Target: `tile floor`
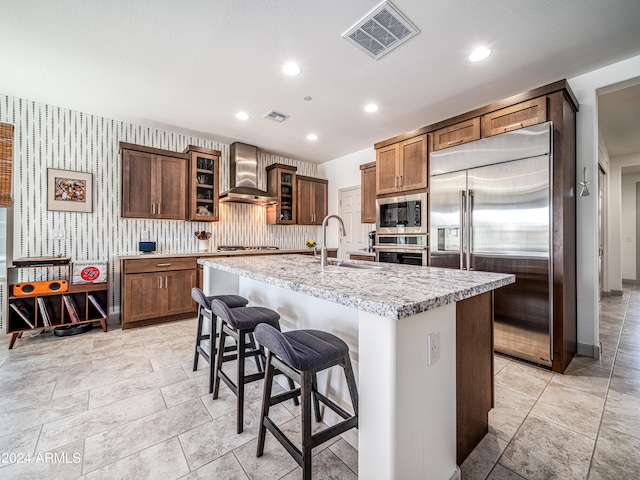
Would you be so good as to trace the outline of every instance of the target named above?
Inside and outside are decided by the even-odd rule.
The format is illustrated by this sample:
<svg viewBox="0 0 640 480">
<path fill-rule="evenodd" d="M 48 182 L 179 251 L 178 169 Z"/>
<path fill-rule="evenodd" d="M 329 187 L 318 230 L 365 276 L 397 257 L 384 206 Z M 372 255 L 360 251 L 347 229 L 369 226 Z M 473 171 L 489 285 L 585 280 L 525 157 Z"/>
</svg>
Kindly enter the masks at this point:
<svg viewBox="0 0 640 480">
<path fill-rule="evenodd" d="M 7 351 L 8 336 L 0 336 L 0 477 L 4 479 L 146 478 L 167 479 L 298 479 L 302 472 L 278 442 L 268 435 L 264 457 L 257 459 L 255 454 L 261 382 L 248 387 L 244 433 L 235 434 L 235 398 L 223 384 L 220 398 L 214 402 L 208 393 L 207 366 L 203 360 L 198 371 L 191 372 L 195 320 L 188 321 L 124 331 L 115 326 L 107 335 L 96 329 L 77 337 L 57 338 L 50 334 L 20 339 L 12 351 Z M 623 296 L 604 299 L 601 308 L 601 339 L 604 351 L 600 361 L 576 356 L 566 375 L 559 375 L 500 356 L 496 357 L 496 407 L 490 414 L 490 432 L 461 467 L 463 480 L 542 479 L 636 479 L 640 464 L 640 288 L 628 287 Z M 357 452 L 341 438 L 324 444 L 314 451 L 314 478 L 357 479 Z M 278 422 L 286 432 L 299 431 L 299 409 L 288 402 L 275 407 Z"/>
</svg>

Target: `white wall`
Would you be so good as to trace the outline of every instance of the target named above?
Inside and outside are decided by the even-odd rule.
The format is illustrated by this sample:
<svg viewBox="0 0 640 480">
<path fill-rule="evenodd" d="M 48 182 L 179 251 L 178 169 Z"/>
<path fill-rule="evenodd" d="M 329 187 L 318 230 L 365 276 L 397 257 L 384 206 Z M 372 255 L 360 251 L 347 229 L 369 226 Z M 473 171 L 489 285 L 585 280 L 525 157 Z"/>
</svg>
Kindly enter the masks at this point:
<svg viewBox="0 0 640 480">
<path fill-rule="evenodd" d="M 338 202 L 340 189 L 361 185 L 361 176 L 360 165 L 372 162 L 376 160 L 375 149 L 373 147 L 368 148 L 343 156 L 322 164 L 318 165 L 318 176 L 329 179 L 328 190 L 328 214 L 339 214 L 339 206 Z M 330 221 L 327 231 L 327 242 L 330 247 L 337 245 L 338 233 L 337 222 Z"/>
<path fill-rule="evenodd" d="M 578 351 L 584 354 L 596 355 L 598 340 L 598 217 L 598 196 L 593 194 L 587 197 L 578 197 L 577 202 L 577 275 L 578 317 Z M 580 104 L 580 109 L 577 115 L 577 172 L 581 180 L 583 167 L 587 166 L 587 178 L 594 186 L 594 179 L 597 179 L 598 153 L 598 131 L 597 98 L 599 91 L 614 84 L 627 81 L 640 76 L 640 55 L 568 80 L 570 85 Z M 610 256 L 613 249 L 618 248 L 612 243 L 605 254 Z M 610 202 L 610 214 L 615 206 Z M 611 184 L 615 180 L 610 178 Z"/>
<path fill-rule="evenodd" d="M 640 165 L 640 154 L 612 157 L 610 161 L 610 193 L 609 198 L 610 202 L 611 254 L 610 276 L 612 289 L 622 289 L 622 280 L 637 280 L 636 265 L 636 210 L 635 181 L 640 181 L 640 174 L 623 175 L 621 170 L 625 167 Z M 632 237 L 632 242 L 627 242 L 628 235 Z"/>
<path fill-rule="evenodd" d="M 622 259 L 622 280 L 637 280 L 636 264 L 636 183 L 640 181 L 640 174 L 631 174 L 629 175 L 622 175 L 622 207 L 621 211 L 622 237 L 622 241 L 620 250 Z"/>
</svg>

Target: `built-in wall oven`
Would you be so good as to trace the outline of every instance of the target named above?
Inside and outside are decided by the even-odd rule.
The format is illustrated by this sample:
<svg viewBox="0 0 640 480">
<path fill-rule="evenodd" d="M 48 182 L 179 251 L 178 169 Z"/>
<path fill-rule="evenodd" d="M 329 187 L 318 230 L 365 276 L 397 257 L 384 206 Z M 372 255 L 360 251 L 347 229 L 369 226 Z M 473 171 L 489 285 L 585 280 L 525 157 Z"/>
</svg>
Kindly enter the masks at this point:
<svg viewBox="0 0 640 480">
<path fill-rule="evenodd" d="M 376 261 L 387 263 L 392 263 L 422 266 L 427 266 L 428 256 L 427 234 L 414 234 L 412 235 L 377 235 L 377 244 L 373 247 L 376 251 Z"/>
<path fill-rule="evenodd" d="M 428 259 L 427 213 L 427 193 L 414 194 L 376 199 L 376 243 L 374 247 L 376 254 L 376 261 L 382 262 L 426 266 Z"/>
</svg>

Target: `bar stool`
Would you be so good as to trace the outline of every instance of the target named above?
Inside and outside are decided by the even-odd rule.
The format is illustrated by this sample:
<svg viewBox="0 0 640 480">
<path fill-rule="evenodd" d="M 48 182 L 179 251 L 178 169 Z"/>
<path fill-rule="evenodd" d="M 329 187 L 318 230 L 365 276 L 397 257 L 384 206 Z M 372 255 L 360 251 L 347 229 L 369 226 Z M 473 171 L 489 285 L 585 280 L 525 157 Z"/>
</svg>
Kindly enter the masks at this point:
<svg viewBox="0 0 640 480">
<path fill-rule="evenodd" d="M 347 344 L 337 337 L 329 333 L 316 330 L 299 330 L 282 333 L 268 324 L 260 324 L 255 329 L 254 336 L 259 345 L 267 349 L 266 370 L 257 448 L 257 457 L 263 456 L 266 433 L 266 429 L 270 431 L 302 468 L 304 480 L 310 480 L 312 471 L 312 449 L 334 437 L 358 426 L 358 396 Z M 284 434 L 269 417 L 270 407 L 301 393 L 302 400 L 302 452 Z M 336 365 L 341 366 L 344 371 L 355 415 L 350 414 L 324 395 L 318 392 L 316 376 L 318 372 Z M 319 406 L 319 400 L 345 420 L 314 434 L 311 433 L 311 407 L 313 401 L 316 421 L 322 421 Z M 274 371 L 275 368 L 302 387 L 296 390 L 271 396 Z"/>
<path fill-rule="evenodd" d="M 278 313 L 265 307 L 241 307 L 230 309 L 222 300 L 214 299 L 211 303 L 211 312 L 222 320 L 221 327 L 216 348 L 217 352 L 214 370 L 213 400 L 218 398 L 220 379 L 230 388 L 237 398 L 237 433 L 241 433 L 243 429 L 243 413 L 245 385 L 264 378 L 265 372 L 260 366 L 260 362 L 264 357 L 264 351 L 262 347 L 256 347 L 253 341 L 253 332 L 258 325 L 268 325 L 278 332 L 280 328 L 279 321 L 280 317 Z M 237 358 L 237 373 L 235 384 L 222 369 L 223 362 Z M 257 373 L 245 375 L 245 360 L 250 357 L 256 358 L 260 371 Z M 225 351 L 225 342 L 228 335 L 235 340 L 237 353 L 232 357 L 220 353 Z M 290 389 L 294 389 L 293 381 L 289 380 Z M 298 401 L 296 396 L 293 402 L 297 405 Z M 250 344 L 245 340 L 250 337 Z"/>
<path fill-rule="evenodd" d="M 194 287 L 191 292 L 192 299 L 198 304 L 198 316 L 196 340 L 193 367 L 193 371 L 197 371 L 199 358 L 201 355 L 209 365 L 209 393 L 213 392 L 214 361 L 216 352 L 217 324 L 217 318 L 212 315 L 211 308 L 211 301 L 215 299 L 223 302 L 230 308 L 244 307 L 249 303 L 246 298 L 236 295 L 226 295 L 206 296 L 201 289 Z M 211 334 L 202 334 L 204 319 L 209 319 L 211 326 Z M 204 340 L 210 340 L 210 349 L 206 350 L 200 343 Z M 235 346 L 226 347 L 227 351 L 235 350 Z M 254 342 L 252 337 L 251 342 Z"/>
</svg>

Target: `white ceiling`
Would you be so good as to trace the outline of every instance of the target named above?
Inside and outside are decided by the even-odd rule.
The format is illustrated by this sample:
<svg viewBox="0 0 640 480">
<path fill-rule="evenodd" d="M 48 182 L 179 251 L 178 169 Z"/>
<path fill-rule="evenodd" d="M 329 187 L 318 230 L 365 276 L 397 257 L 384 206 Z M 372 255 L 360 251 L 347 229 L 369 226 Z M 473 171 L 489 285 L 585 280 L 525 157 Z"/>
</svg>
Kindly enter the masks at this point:
<svg viewBox="0 0 640 480">
<path fill-rule="evenodd" d="M 370 146 L 382 140 L 453 116 L 486 104 L 564 78 L 569 78 L 640 54 L 640 0 L 441 0 L 395 0 L 391 1 L 421 32 L 376 62 L 340 36 L 377 5 L 381 0 L 259 0 L 135 0 L 2 0 L 0 4 L 0 92 L 121 120 L 169 129 L 228 142 L 238 140 L 293 158 L 321 163 Z M 472 65 L 466 58 L 472 49 L 483 43 L 495 51 L 487 61 Z M 286 61 L 298 61 L 304 72 L 293 79 L 280 73 Z M 281 124 L 262 118 L 272 108 L 291 116 Z M 380 111 L 366 115 L 362 107 L 371 101 L 380 105 Z M 234 114 L 242 109 L 253 117 L 244 123 L 235 119 Z M 311 131 L 320 137 L 315 143 L 305 139 Z"/>
</svg>

